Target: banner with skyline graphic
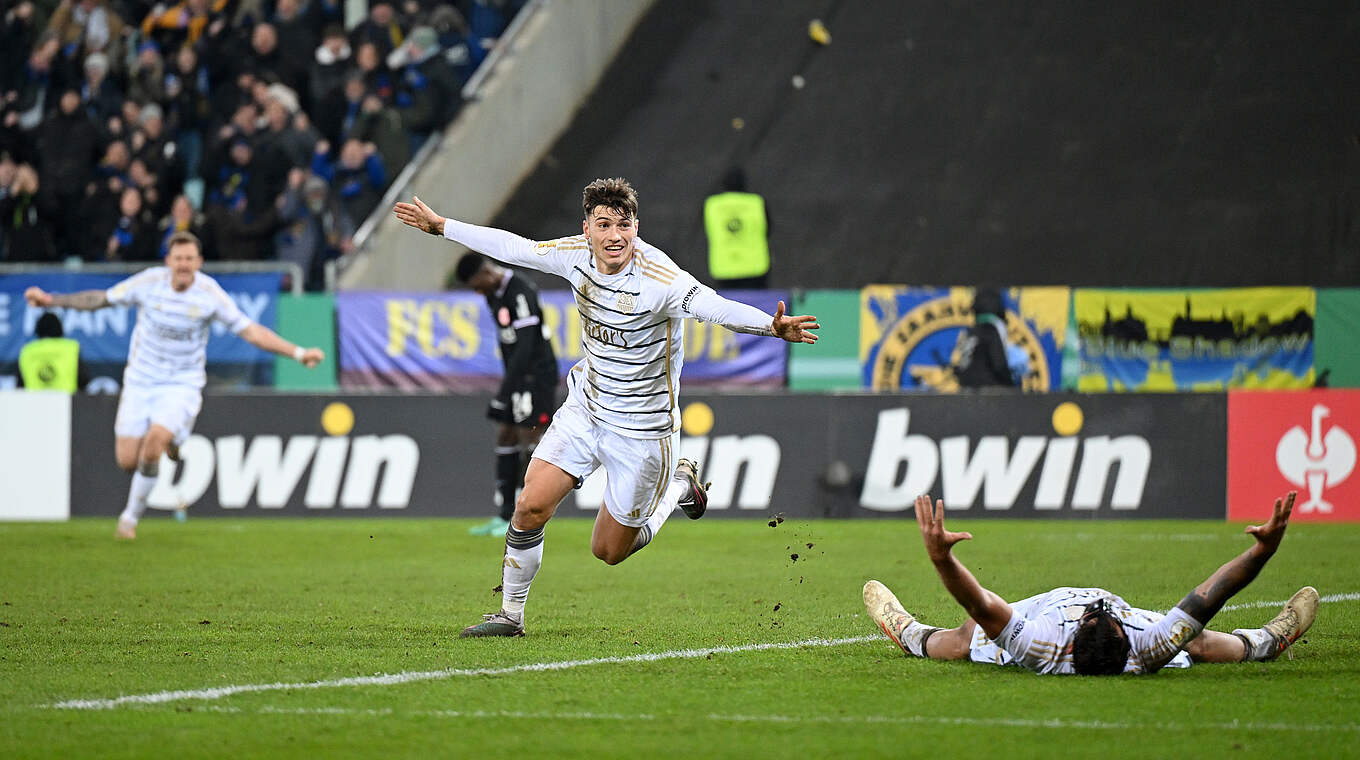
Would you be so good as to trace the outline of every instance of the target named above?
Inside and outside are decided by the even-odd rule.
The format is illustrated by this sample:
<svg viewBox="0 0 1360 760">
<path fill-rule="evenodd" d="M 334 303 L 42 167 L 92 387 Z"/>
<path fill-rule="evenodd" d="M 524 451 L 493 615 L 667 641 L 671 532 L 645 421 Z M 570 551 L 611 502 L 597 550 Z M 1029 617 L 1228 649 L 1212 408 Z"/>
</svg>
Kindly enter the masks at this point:
<svg viewBox="0 0 1360 760">
<path fill-rule="evenodd" d="M 1314 322 L 1316 313 L 1316 292 L 1308 287 L 1196 290 L 1144 290 L 1076 289 L 1073 296 L 1073 310 L 1080 338 L 1078 391 L 1205 391 L 1260 388 L 1267 389 L 1307 388 L 1313 385 Z"/>
</svg>

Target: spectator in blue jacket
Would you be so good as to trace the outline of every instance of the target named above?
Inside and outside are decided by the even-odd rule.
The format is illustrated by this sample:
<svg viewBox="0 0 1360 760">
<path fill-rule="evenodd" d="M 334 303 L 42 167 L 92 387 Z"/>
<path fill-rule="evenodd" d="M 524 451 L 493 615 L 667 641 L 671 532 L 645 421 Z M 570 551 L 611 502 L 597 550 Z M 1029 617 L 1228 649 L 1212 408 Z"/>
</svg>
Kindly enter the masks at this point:
<svg viewBox="0 0 1360 760">
<path fill-rule="evenodd" d="M 385 169 L 374 145 L 351 138 L 346 140 L 341 148 L 338 162 L 328 158 L 329 144 L 324 141 L 318 143 L 312 165 L 312 173 L 330 184 L 335 195 L 351 219 L 360 224 L 378 203 L 385 185 Z"/>
</svg>

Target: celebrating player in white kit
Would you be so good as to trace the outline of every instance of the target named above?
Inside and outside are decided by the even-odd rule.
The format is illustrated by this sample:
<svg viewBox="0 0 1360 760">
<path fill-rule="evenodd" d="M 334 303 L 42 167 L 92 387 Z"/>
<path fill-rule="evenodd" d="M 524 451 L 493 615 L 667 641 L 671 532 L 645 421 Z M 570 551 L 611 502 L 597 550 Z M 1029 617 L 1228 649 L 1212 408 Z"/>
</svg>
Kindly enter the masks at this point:
<svg viewBox="0 0 1360 760">
<path fill-rule="evenodd" d="M 150 268 L 105 289 L 52 295 L 35 286 L 27 289 L 24 296 L 32 306 L 96 310 L 112 305 L 138 306 L 138 316 L 132 337 L 115 424 L 115 452 L 118 465 L 133 475 L 126 507 L 120 516 L 115 536 L 134 540 L 136 527 L 157 477 L 161 454 L 175 451 L 188 437 L 201 407 L 205 373 L 206 348 L 212 321 L 220 322 L 249 343 L 267 351 L 290 357 L 312 369 L 325 358 L 321 349 L 298 347 L 245 316 L 215 280 L 199 271 L 203 262 L 200 242 L 192 233 L 180 232 L 170 237 L 164 266 Z"/>
<path fill-rule="evenodd" d="M 1209 621 L 1233 595 L 1248 585 L 1275 553 L 1284 535 L 1296 496 L 1292 491 L 1283 499 L 1275 499 L 1273 516 L 1265 524 L 1245 529 L 1256 540 L 1253 546 L 1218 569 L 1165 615 L 1132 607 L 1120 597 L 1098 588 L 1059 588 L 1010 605 L 980 584 L 952 554 L 952 546 L 972 534 L 944 530 L 942 500 L 932 505 L 929 495 L 917 497 L 915 509 L 927 552 L 947 590 L 970 616 L 954 630 L 931 627 L 916 621 L 883 584 L 871 579 L 862 590 L 869 617 L 907 654 L 941 660 L 962 660 L 1024 667 L 1041 674 L 1114 675 L 1124 673 L 1153 673 L 1164 667 L 1189 667 L 1192 662 L 1218 663 L 1273 660 L 1308 630 L 1314 620 L 1319 599 L 1317 590 L 1307 585 L 1294 594 L 1276 617 L 1259 628 L 1237 629 L 1230 634 L 1204 629 Z"/>
<path fill-rule="evenodd" d="M 570 281 L 583 325 L 585 356 L 568 373 L 568 399 L 558 411 L 532 457 L 505 541 L 502 609 L 463 631 L 462 636 L 519 636 L 524 634 L 523 611 L 529 587 L 541 563 L 544 527 L 563 497 L 598 467 L 604 466 L 608 474 L 605 503 L 597 514 L 592 537 L 593 555 L 609 564 L 617 564 L 647 544 L 678 505 L 693 520 L 706 510 L 706 486 L 700 483 L 697 462 L 672 459 L 681 425 L 677 402 L 683 356 L 684 318 L 692 317 L 720 324 L 735 331 L 781 338 L 790 342 L 815 343 L 818 324 L 813 316 L 786 316 L 781 301 L 772 317 L 756 308 L 723 298 L 677 266 L 664 252 L 638 238 L 637 196 L 631 186 L 621 178 L 595 180 L 583 191 L 583 234 L 538 243 L 501 230 L 444 219 L 419 200 L 395 205 L 395 214 L 403 223 L 461 244 L 500 261 L 558 275 Z"/>
</svg>

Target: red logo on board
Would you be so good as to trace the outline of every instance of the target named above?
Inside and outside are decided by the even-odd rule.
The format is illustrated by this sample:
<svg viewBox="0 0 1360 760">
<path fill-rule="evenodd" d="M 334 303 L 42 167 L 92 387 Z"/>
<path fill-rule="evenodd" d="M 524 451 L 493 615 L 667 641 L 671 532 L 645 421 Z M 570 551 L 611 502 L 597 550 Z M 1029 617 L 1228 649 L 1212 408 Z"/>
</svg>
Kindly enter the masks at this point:
<svg viewBox="0 0 1360 760">
<path fill-rule="evenodd" d="M 1260 522 L 1268 518 L 1275 498 L 1290 490 L 1298 491 L 1292 521 L 1360 521 L 1360 476 L 1352 476 L 1358 459 L 1353 435 L 1360 434 L 1360 390 L 1319 390 L 1298 392 L 1243 391 L 1229 393 L 1228 418 L 1228 519 Z"/>
</svg>

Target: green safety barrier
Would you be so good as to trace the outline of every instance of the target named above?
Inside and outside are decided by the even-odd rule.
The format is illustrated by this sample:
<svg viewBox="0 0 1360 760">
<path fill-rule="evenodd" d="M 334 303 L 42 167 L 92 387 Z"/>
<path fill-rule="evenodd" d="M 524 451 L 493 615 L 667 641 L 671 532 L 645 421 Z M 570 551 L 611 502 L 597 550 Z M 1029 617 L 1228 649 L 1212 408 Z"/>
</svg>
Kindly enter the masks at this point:
<svg viewBox="0 0 1360 760">
<path fill-rule="evenodd" d="M 1314 328 L 1314 366 L 1318 375 L 1328 371 L 1326 382 L 1329 387 L 1340 388 L 1360 388 L 1360 343 L 1355 339 L 1360 333 L 1360 289 L 1338 289 L 1317 289 L 1316 322 Z"/>
<path fill-rule="evenodd" d="M 279 390 L 337 390 L 337 368 L 334 296 L 327 294 L 311 294 L 295 295 L 280 294 L 277 307 L 277 332 L 288 340 L 305 347 L 320 347 L 326 354 L 326 359 L 315 368 L 309 370 L 289 357 L 277 357 L 275 364 L 275 388 Z"/>
<path fill-rule="evenodd" d="M 807 290 L 795 292 L 790 310 L 794 314 L 809 314 L 818 317 L 820 326 L 818 343 L 814 344 L 796 344 L 791 346 L 788 379 L 789 389 L 798 391 L 854 390 L 862 387 L 859 353 L 860 319 L 860 292 L 856 290 Z"/>
</svg>

